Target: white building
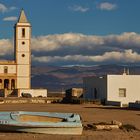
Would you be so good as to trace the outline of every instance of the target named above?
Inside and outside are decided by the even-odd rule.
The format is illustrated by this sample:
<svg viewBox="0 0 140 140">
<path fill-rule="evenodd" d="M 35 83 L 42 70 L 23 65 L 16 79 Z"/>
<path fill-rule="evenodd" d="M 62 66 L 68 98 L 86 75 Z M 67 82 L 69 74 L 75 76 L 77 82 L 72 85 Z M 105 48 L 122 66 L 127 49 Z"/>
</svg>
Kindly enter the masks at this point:
<svg viewBox="0 0 140 140">
<path fill-rule="evenodd" d="M 31 89 L 31 49 L 30 45 L 31 41 L 31 25 L 28 21 L 23 10 L 22 9 L 18 20 L 18 21 L 15 25 L 15 32 L 14 53 L 15 60 L 8 61 L 4 60 L 5 61 L 0 61 L 0 96 L 2 96 L 6 97 L 10 95 L 15 95 L 20 96 L 20 92 L 18 92 L 22 89 Z"/>
<path fill-rule="evenodd" d="M 87 77 L 83 79 L 84 89 L 84 93 L 83 95 L 85 99 L 98 99 L 107 104 L 113 105 L 126 106 L 130 103 L 128 102 L 133 102 L 140 101 L 140 75 L 128 75 L 124 74 L 122 75 L 107 75 L 103 77 Z"/>
</svg>

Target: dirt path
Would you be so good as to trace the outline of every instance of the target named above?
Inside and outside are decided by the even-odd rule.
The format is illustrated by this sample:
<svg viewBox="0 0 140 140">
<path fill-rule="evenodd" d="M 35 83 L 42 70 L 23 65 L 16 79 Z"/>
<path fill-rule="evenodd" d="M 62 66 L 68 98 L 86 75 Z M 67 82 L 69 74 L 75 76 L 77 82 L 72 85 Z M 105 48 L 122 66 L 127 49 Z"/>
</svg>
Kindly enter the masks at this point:
<svg viewBox="0 0 140 140">
<path fill-rule="evenodd" d="M 99 122 L 110 122 L 111 120 L 115 120 L 120 121 L 125 124 L 131 124 L 140 129 L 140 110 L 129 110 L 111 107 L 98 106 L 92 105 L 74 105 L 54 104 L 1 104 L 0 107 L 0 111 L 43 111 L 54 112 L 71 112 L 80 114 L 82 118 L 83 125 Z M 135 140 L 139 140 L 140 138 L 140 131 L 126 132 L 120 130 L 102 131 L 98 131 L 84 130 L 82 135 L 80 136 L 73 136 L 53 135 L 38 134 L 22 133 L 0 133 L 0 140 L 29 140 L 62 140 L 73 140 L 77 139 L 84 140 L 93 140 L 91 139 L 98 140 L 126 140 L 130 139 Z"/>
</svg>

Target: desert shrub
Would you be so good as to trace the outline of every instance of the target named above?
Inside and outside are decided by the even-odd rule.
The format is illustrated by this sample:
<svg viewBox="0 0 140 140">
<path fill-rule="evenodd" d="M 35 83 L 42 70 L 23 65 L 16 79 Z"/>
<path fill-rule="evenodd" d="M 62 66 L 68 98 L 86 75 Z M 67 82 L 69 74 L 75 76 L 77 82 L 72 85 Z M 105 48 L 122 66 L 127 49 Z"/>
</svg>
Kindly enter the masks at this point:
<svg viewBox="0 0 140 140">
<path fill-rule="evenodd" d="M 88 125 L 84 126 L 84 130 L 96 130 L 96 126 L 92 124 L 86 124 Z"/>
<path fill-rule="evenodd" d="M 139 130 L 133 125 L 129 124 L 125 124 L 121 126 L 120 129 L 125 130 L 123 131 L 131 132 L 135 130 Z"/>
<path fill-rule="evenodd" d="M 101 125 L 107 125 L 111 123 L 104 122 L 100 122 L 96 124 Z"/>
</svg>

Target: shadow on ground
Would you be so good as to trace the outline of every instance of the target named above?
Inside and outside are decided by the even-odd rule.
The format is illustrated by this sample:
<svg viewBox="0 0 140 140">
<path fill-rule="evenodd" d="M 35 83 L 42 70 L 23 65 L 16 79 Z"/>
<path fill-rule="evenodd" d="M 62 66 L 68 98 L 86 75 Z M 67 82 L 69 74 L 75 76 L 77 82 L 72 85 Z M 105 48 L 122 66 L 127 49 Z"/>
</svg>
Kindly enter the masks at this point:
<svg viewBox="0 0 140 140">
<path fill-rule="evenodd" d="M 133 111 L 140 111 L 140 109 L 130 108 L 126 107 L 120 108 L 122 107 L 110 106 L 98 106 L 100 107 L 96 106 L 94 107 L 83 107 L 86 108 L 92 108 L 101 109 L 114 110 L 120 110 Z M 139 113 L 138 115 L 140 115 Z"/>
</svg>

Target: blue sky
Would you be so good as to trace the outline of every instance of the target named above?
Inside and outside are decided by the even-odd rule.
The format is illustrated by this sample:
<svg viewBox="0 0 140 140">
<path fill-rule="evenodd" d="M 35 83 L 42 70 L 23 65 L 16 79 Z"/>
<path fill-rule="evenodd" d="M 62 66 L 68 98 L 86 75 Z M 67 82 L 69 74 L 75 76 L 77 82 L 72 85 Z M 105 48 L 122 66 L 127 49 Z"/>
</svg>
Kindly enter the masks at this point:
<svg viewBox="0 0 140 140">
<path fill-rule="evenodd" d="M 10 49 L 13 36 L 13 27 L 17 20 L 21 8 L 24 8 L 26 14 L 28 19 L 32 25 L 32 59 L 34 63 L 46 64 L 51 65 L 89 65 L 111 63 L 124 63 L 139 64 L 140 60 L 140 40 L 140 10 L 139 6 L 140 4 L 140 0 L 0 0 L 0 31 L 1 57 L 8 55 Z M 7 47 L 5 51 L 3 49 Z"/>
<path fill-rule="evenodd" d="M 6 12 L 0 14 L 0 18 L 2 22 L 2 31 L 5 32 L 4 37 L 11 37 L 13 32 L 12 32 L 11 28 L 15 22 L 8 22 L 2 21 L 4 17 L 15 16 L 17 17 L 21 8 L 24 8 L 29 20 L 32 24 L 33 30 L 33 36 L 42 35 L 60 33 L 73 32 L 87 34 L 105 35 L 110 34 L 119 34 L 123 32 L 135 32 L 139 33 L 140 31 L 139 24 L 140 26 L 140 14 L 139 16 L 140 8 L 139 10 L 140 1 L 138 0 L 82 0 L 28 0 L 1 0 L 0 2 L 8 8 L 13 7 L 17 9 Z M 116 7 L 109 10 L 104 8 L 104 9 L 99 8 L 99 4 L 107 2 L 116 5 Z M 80 10 L 83 8 L 85 11 Z M 3 38 L 2 34 L 0 37 Z M 76 9 L 77 6 L 77 11 Z M 78 9 L 79 6 L 79 11 Z"/>
</svg>

